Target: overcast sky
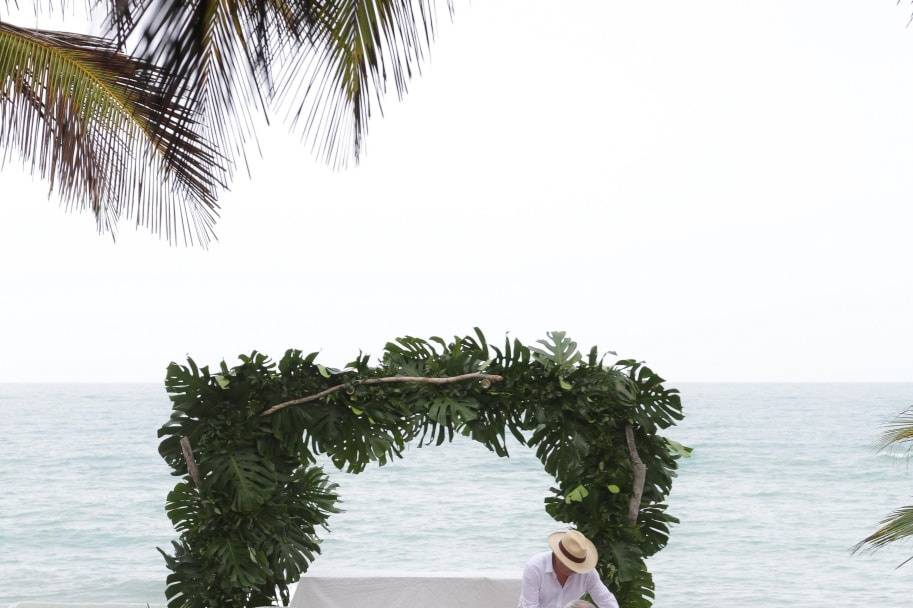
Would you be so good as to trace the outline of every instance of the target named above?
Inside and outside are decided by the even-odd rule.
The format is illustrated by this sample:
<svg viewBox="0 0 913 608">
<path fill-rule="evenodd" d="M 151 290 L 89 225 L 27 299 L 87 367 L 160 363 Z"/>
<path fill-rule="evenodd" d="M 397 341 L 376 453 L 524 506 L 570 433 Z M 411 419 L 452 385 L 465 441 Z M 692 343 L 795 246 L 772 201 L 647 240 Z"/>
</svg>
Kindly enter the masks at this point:
<svg viewBox="0 0 913 608">
<path fill-rule="evenodd" d="M 913 29 L 906 26 L 913 8 L 890 0 L 629 1 L 458 0 L 455 21 L 443 25 L 431 59 L 403 102 L 387 101 L 385 116 L 371 123 L 366 158 L 358 168 L 334 172 L 319 163 L 280 122 L 260 135 L 263 154 L 220 200 L 219 242 L 206 251 L 172 247 L 145 232 L 124 227 L 116 244 L 97 234 L 90 215 L 66 215 L 43 183 L 12 164 L 0 174 L 0 381 L 162 381 L 166 364 L 189 355 L 206 364 L 258 348 L 277 357 L 288 347 L 321 351 L 325 363 L 342 365 L 361 349 L 376 354 L 395 335 L 453 335 L 481 325 L 495 342 L 506 333 L 530 341 L 564 328 L 586 348 L 593 344 L 641 359 L 672 381 L 913 381 L 913 238 Z M 84 23 L 70 19 L 67 28 L 85 31 Z"/>
</svg>

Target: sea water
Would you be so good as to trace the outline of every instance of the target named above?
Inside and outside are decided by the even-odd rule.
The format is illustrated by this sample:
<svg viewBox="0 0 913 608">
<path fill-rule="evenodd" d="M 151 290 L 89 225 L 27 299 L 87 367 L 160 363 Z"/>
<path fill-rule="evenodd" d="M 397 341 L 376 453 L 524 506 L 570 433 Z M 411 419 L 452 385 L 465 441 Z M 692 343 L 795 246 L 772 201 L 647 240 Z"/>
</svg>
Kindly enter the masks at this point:
<svg viewBox="0 0 913 608">
<path fill-rule="evenodd" d="M 913 384 L 681 384 L 687 419 L 667 435 L 695 449 L 693 457 L 683 461 L 668 504 L 681 523 L 673 528 L 668 547 L 648 562 L 656 582 L 658 608 L 754 607 L 785 605 L 801 608 L 859 605 L 893 608 L 909 606 L 913 597 L 913 564 L 894 568 L 913 553 L 913 544 L 893 547 L 871 556 L 850 556 L 850 548 L 894 508 L 913 503 L 913 474 L 904 458 L 875 452 L 872 446 L 884 423 L 913 402 Z M 164 498 L 176 480 L 157 454 L 156 430 L 167 418 L 171 407 L 160 385 L 0 385 L 0 607 L 26 601 L 164 603 L 165 566 L 155 547 L 167 548 L 175 534 L 163 511 Z M 512 444 L 510 459 L 499 458 L 481 446 L 459 437 L 453 444 L 407 450 L 404 460 L 354 476 L 333 471 L 346 511 L 333 517 L 313 574 L 384 573 L 441 573 L 519 577 L 526 557 L 545 548 L 546 534 L 561 527 L 545 514 L 542 501 L 552 483 L 528 448 Z"/>
</svg>

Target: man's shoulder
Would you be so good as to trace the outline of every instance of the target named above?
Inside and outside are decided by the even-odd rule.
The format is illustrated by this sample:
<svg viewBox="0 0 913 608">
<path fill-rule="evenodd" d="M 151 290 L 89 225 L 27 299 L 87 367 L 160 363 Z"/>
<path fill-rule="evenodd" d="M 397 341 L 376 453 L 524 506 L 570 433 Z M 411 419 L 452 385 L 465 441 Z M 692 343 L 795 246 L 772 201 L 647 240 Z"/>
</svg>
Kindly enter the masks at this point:
<svg viewBox="0 0 913 608">
<path fill-rule="evenodd" d="M 529 558 L 526 564 L 527 567 L 532 567 L 544 571 L 551 558 L 552 552 L 550 551 L 545 551 L 536 554 Z"/>
</svg>

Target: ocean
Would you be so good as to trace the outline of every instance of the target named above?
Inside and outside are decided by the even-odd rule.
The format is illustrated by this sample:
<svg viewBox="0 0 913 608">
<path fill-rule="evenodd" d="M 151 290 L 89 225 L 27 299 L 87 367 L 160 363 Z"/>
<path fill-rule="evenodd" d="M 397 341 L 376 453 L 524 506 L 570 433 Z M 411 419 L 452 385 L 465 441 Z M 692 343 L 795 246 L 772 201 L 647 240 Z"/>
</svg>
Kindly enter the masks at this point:
<svg viewBox="0 0 913 608">
<path fill-rule="evenodd" d="M 804 608 L 857 605 L 897 608 L 909 606 L 913 597 L 913 562 L 897 570 L 896 566 L 913 553 L 913 544 L 893 547 L 870 556 L 850 556 L 850 548 L 894 508 L 913 503 L 913 473 L 904 457 L 876 453 L 873 447 L 882 425 L 913 402 L 913 384 L 682 384 L 686 418 L 667 435 L 695 449 L 693 457 L 683 462 L 670 499 L 670 512 L 682 520 L 673 529 L 668 547 L 648 562 L 656 580 L 656 608 L 758 607 L 781 605 Z M 156 429 L 167 419 L 170 407 L 162 386 L 145 384 L 0 385 L 0 608 L 26 601 L 164 603 L 165 566 L 155 547 L 168 548 L 175 534 L 163 511 L 164 497 L 176 480 L 157 454 Z M 464 438 L 449 445 L 408 449 L 403 460 L 355 476 L 333 471 L 346 511 L 333 517 L 313 573 L 444 573 L 519 577 L 527 556 L 545 549 L 548 532 L 562 528 L 545 514 L 542 501 L 551 484 L 531 450 L 513 443 L 510 459 L 502 459 Z"/>
</svg>

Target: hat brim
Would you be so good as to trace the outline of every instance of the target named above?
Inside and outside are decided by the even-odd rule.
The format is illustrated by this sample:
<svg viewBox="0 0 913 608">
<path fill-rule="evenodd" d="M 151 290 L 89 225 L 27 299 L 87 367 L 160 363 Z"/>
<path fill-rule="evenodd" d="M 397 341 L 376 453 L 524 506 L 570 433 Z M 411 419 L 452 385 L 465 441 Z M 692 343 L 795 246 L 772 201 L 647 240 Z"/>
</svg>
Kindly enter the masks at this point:
<svg viewBox="0 0 913 608">
<path fill-rule="evenodd" d="M 578 573 L 585 573 L 594 569 L 598 560 L 598 553 L 594 544 L 588 538 L 585 543 L 586 549 L 586 559 L 581 563 L 577 563 L 565 557 L 559 547 L 559 543 L 566 532 L 560 531 L 551 534 L 548 538 L 548 543 L 554 555 L 567 567 L 571 570 Z"/>
</svg>

